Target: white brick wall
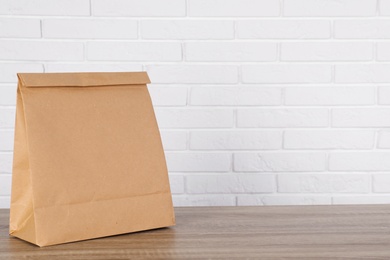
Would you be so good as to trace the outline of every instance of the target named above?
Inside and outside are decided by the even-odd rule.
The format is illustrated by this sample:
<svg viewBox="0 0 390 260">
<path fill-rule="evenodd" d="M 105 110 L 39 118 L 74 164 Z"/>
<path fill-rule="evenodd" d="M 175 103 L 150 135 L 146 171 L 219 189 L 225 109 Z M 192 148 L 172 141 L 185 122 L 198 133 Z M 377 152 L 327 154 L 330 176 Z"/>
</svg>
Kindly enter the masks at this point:
<svg viewBox="0 0 390 260">
<path fill-rule="evenodd" d="M 381 18 L 382 19 L 354 19 L 336 20 L 334 23 L 334 37 L 337 39 L 383 39 L 390 38 L 390 33 L 388 29 L 390 28 L 390 20 L 385 19 Z"/>
<path fill-rule="evenodd" d="M 368 61 L 373 59 L 373 44 L 368 42 L 344 42 L 340 43 L 328 42 L 294 42 L 290 43 L 281 43 L 281 61 Z"/>
<path fill-rule="evenodd" d="M 131 17 L 157 17 L 162 16 L 166 17 L 173 16 L 184 16 L 186 12 L 185 7 L 186 5 L 185 0 L 167 0 L 163 1 L 157 0 L 142 0 L 144 1 L 136 0 L 91 0 L 91 8 L 93 16 L 103 16 L 124 17 L 122 16 Z"/>
<path fill-rule="evenodd" d="M 8 40 L 3 39 L 0 43 L 0 60 L 25 61 L 40 61 L 38 60 L 47 61 L 55 61 L 59 60 L 68 61 L 82 61 L 84 58 L 84 48 L 83 43 L 75 42 L 44 41 Z"/>
<path fill-rule="evenodd" d="M 34 19 L 22 18 L 18 19 L 12 18 L 0 18 L 0 37 L 21 38 L 41 38 L 40 19 Z"/>
<path fill-rule="evenodd" d="M 234 170 L 238 172 L 320 172 L 326 170 L 326 154 L 322 152 L 319 153 L 315 152 L 310 153 L 306 152 L 302 153 L 282 152 L 277 152 L 273 151 L 268 153 L 264 152 L 258 153 L 236 153 L 234 156 Z"/>
<path fill-rule="evenodd" d="M 94 41 L 87 43 L 87 48 L 86 55 L 88 60 L 95 61 L 130 61 L 128 60 L 137 61 L 152 61 L 156 60 L 163 61 L 180 61 L 182 56 L 180 43 L 174 43 L 166 42 L 162 43 L 154 42 L 103 42 Z"/>
<path fill-rule="evenodd" d="M 224 174 L 222 175 L 192 175 L 186 177 L 187 181 L 187 192 L 200 194 L 209 193 L 271 193 L 275 191 L 275 180 L 274 176 L 270 175 L 249 174 L 241 175 L 232 175 Z"/>
<path fill-rule="evenodd" d="M 302 149 L 364 149 L 372 149 L 374 146 L 375 135 L 375 131 L 369 130 L 286 130 L 284 133 L 284 149 L 295 149 L 297 150 Z"/>
<path fill-rule="evenodd" d="M 152 20 L 144 20 L 140 21 L 140 31 L 142 39 L 167 40 L 193 40 L 230 39 L 234 38 L 234 21 L 218 20 L 188 20 L 184 19 L 166 20 Z"/>
<path fill-rule="evenodd" d="M 190 103 L 193 106 L 257 106 L 255 105 L 262 106 L 280 105 L 282 101 L 282 88 L 277 87 L 245 86 L 225 86 L 217 87 L 210 86 L 206 87 L 197 87 L 191 88 Z"/>
<path fill-rule="evenodd" d="M 340 173 L 336 174 L 282 174 L 278 176 L 278 184 L 279 182 L 278 192 L 283 193 L 367 193 L 371 191 L 371 183 L 370 178 L 372 177 L 367 174 L 343 174 Z"/>
<path fill-rule="evenodd" d="M 138 28 L 136 20 L 126 19 L 115 20 L 113 19 L 43 19 L 42 24 L 42 36 L 45 38 L 70 39 L 137 39 L 138 35 Z M 61 27 L 61 30 L 57 29 Z M 111 28 L 117 28 L 114 30 Z"/>
<path fill-rule="evenodd" d="M 223 131 L 192 131 L 190 138 L 190 150 L 257 150 L 280 149 L 282 146 L 282 131 L 258 131 L 260 130 L 252 131 L 243 131 L 233 130 Z"/>
<path fill-rule="evenodd" d="M 264 84 L 268 83 L 275 84 L 302 83 L 304 84 L 313 83 L 327 83 L 331 82 L 332 78 L 332 65 L 312 64 L 288 64 L 285 63 L 281 64 L 252 65 L 242 65 L 242 83 L 258 83 Z"/>
<path fill-rule="evenodd" d="M 43 64 L 35 63 L 31 63 L 21 62 L 16 63 L 0 62 L 0 81 L 3 83 L 14 83 L 18 80 L 17 79 L 16 73 L 23 72 L 43 72 L 44 68 Z"/>
<path fill-rule="evenodd" d="M 337 1 L 327 0 L 284 0 L 284 15 L 289 16 L 316 16 L 320 17 L 329 16 L 346 16 L 344 17 L 353 16 L 374 16 L 376 13 L 376 0 L 341 0 Z"/>
<path fill-rule="evenodd" d="M 172 152 L 170 153 L 166 153 L 166 157 L 168 168 L 170 172 L 228 172 L 232 170 L 231 167 L 232 162 L 231 158 L 231 154 L 227 153 L 214 153 L 194 152 L 188 153 Z"/>
<path fill-rule="evenodd" d="M 238 42 L 240 43 L 232 42 L 223 43 L 215 42 L 192 42 L 185 44 L 186 56 L 186 61 L 208 61 L 212 62 L 219 61 L 276 61 L 277 57 L 277 43 L 267 43 L 245 42 Z"/>
<path fill-rule="evenodd" d="M 66 1 L 62 0 L 37 0 L 33 1 L 25 0 L 0 0 L 0 15 L 7 15 L 46 16 L 90 16 L 90 11 L 89 0 L 70 0 Z"/>
<path fill-rule="evenodd" d="M 334 86 L 330 85 L 325 87 L 290 87 L 285 90 L 285 104 L 288 105 L 297 106 L 301 105 L 306 106 L 320 106 L 324 105 L 328 106 L 337 105 L 341 106 L 354 105 L 374 105 L 376 102 L 376 94 L 377 90 L 375 86 Z M 386 95 L 383 95 L 383 98 L 386 98 Z M 384 88 L 383 91 L 387 91 Z M 388 98 L 390 99 L 390 95 Z"/>
<path fill-rule="evenodd" d="M 9 129 L 14 127 L 15 123 L 15 108 L 13 107 L 3 107 L 3 105 L 0 109 L 1 116 L 0 119 L 0 125 L 2 128 Z M 3 144 L 1 144 L 1 148 L 0 150 L 2 150 L 3 146 Z M 1 164 L 1 159 L 0 162 Z M 10 141 L 9 139 L 8 141 Z"/>
<path fill-rule="evenodd" d="M 308 127 L 326 127 L 329 123 L 329 114 L 328 109 L 324 108 L 254 108 L 243 108 L 237 110 L 237 126 L 244 128 L 276 128 L 274 127 L 283 128 Z"/>
<path fill-rule="evenodd" d="M 331 24 L 330 20 L 311 20 L 306 19 L 302 20 L 296 19 L 288 19 L 285 18 L 281 19 L 270 20 L 266 19 L 252 20 L 236 20 L 236 30 L 237 38 L 242 39 L 292 39 L 325 39 L 330 38 L 331 32 Z"/>
<path fill-rule="evenodd" d="M 169 170 L 174 203 L 178 206 L 335 204 L 390 203 L 390 71 L 390 0 L 106 0 L 0 0 L 0 207 L 9 207 L 15 108 L 16 72 L 120 71 L 148 71 L 152 81 L 149 87 L 161 132 Z"/>
<path fill-rule="evenodd" d="M 209 17 L 228 17 L 232 16 L 237 17 L 255 17 L 274 16 L 278 16 L 280 13 L 280 2 L 277 0 L 188 0 L 187 2 L 189 7 L 188 12 L 188 16 Z"/>
</svg>

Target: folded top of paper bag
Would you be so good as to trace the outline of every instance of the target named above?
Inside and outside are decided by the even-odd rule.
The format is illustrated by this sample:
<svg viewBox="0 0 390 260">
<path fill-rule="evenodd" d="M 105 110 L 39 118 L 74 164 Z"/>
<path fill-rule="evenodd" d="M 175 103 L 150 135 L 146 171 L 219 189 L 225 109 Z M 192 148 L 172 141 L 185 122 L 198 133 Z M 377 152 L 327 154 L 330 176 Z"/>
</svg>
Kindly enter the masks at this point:
<svg viewBox="0 0 390 260">
<path fill-rule="evenodd" d="M 19 80 L 21 81 L 23 86 L 30 87 L 60 87 L 75 86 L 79 87 L 98 86 L 132 85 L 145 84 L 150 83 L 150 80 L 146 72 L 108 72 L 102 73 L 92 72 L 90 73 L 44 73 L 46 74 L 38 73 L 19 73 L 18 76 Z"/>
</svg>

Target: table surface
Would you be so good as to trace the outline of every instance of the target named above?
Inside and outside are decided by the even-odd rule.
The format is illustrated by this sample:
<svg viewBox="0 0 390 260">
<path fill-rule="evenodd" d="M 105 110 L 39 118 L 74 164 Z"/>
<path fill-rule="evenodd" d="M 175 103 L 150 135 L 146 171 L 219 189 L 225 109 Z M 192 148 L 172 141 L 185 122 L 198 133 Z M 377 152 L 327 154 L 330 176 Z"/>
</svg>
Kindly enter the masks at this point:
<svg viewBox="0 0 390 260">
<path fill-rule="evenodd" d="M 0 209 L 0 259 L 339 259 L 390 259 L 390 205 L 344 205 L 342 206 L 272 206 L 250 207 L 188 207 L 175 209 L 177 223 L 176 227 L 159 229 L 84 241 L 41 248 L 15 238 L 8 236 L 8 225 L 9 209 Z"/>
</svg>

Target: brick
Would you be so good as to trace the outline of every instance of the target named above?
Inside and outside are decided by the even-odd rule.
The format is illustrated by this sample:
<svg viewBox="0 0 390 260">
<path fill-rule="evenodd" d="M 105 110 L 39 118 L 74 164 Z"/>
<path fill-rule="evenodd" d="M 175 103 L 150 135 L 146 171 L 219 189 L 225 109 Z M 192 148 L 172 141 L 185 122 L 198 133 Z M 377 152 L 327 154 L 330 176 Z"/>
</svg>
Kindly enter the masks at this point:
<svg viewBox="0 0 390 260">
<path fill-rule="evenodd" d="M 376 19 L 370 20 L 364 19 L 358 20 L 352 19 L 350 20 L 338 20 L 334 22 L 334 37 L 340 39 L 386 39 L 390 38 L 390 20 L 384 20 Z"/>
<path fill-rule="evenodd" d="M 344 196 L 334 196 L 332 200 L 334 205 L 335 204 L 389 204 L 390 202 L 390 195 L 382 195 L 378 196 L 376 195 L 368 194 L 361 196 L 359 196 L 355 194 L 356 195 Z"/>
<path fill-rule="evenodd" d="M 19 60 L 23 61 L 27 60 L 34 61 L 59 61 L 57 60 L 66 61 L 76 61 L 84 59 L 84 48 L 83 43 L 77 42 L 69 42 L 47 41 L 26 41 L 8 40 L 4 40 L 0 42 L 0 60 Z"/>
<path fill-rule="evenodd" d="M 190 43 L 185 43 L 185 56 L 187 61 L 275 61 L 277 58 L 277 53 L 278 49 L 276 43 L 268 43 L 246 42 L 194 42 Z"/>
<path fill-rule="evenodd" d="M 267 87 L 235 86 L 231 87 L 226 86 L 216 87 L 205 87 L 195 87 L 191 88 L 191 92 L 190 101 L 191 105 L 202 106 L 206 105 L 209 106 L 238 106 L 242 105 L 246 106 L 265 105 L 280 105 L 282 96 L 282 89 L 274 87 Z"/>
<path fill-rule="evenodd" d="M 6 196 L 10 195 L 11 191 L 11 175 L 0 174 L 0 196 Z"/>
<path fill-rule="evenodd" d="M 373 59 L 373 44 L 368 42 L 292 42 L 288 43 L 281 43 L 281 60 L 286 61 L 367 61 Z"/>
<path fill-rule="evenodd" d="M 2 129 L 0 131 L 0 151 L 11 151 L 13 150 L 14 142 L 14 131 L 12 130 L 6 129 L 8 130 Z"/>
<path fill-rule="evenodd" d="M 0 106 L 0 115 L 1 113 L 0 122 L 0 128 L 13 128 L 15 125 L 15 108 L 1 108 Z"/>
<path fill-rule="evenodd" d="M 370 130 L 286 130 L 284 136 L 284 148 L 287 149 L 372 149 L 374 146 L 375 132 Z"/>
<path fill-rule="evenodd" d="M 367 174 L 282 174 L 278 176 L 278 192 L 292 193 L 296 192 L 303 193 L 331 193 L 335 192 L 340 193 L 366 193 L 370 192 L 371 186 L 370 180 L 371 176 Z"/>
<path fill-rule="evenodd" d="M 180 61 L 182 58 L 181 47 L 180 43 L 156 42 L 113 42 L 109 41 L 105 42 L 99 42 L 95 41 L 87 43 L 87 56 L 88 60 L 103 61 Z"/>
<path fill-rule="evenodd" d="M 10 173 L 12 172 L 13 156 L 13 154 L 9 152 L 1 152 L 0 155 L 0 175 L 6 173 L 4 174 Z"/>
<path fill-rule="evenodd" d="M 247 17 L 251 17 L 278 16 L 280 12 L 280 4 L 278 0 L 189 0 L 188 3 L 189 16 L 206 17 L 224 17 L 228 16 Z"/>
<path fill-rule="evenodd" d="M 378 43 L 377 44 L 377 52 L 376 54 L 377 60 L 382 61 L 389 61 L 390 59 L 390 54 L 389 47 L 390 49 L 390 44 L 386 42 L 380 42 Z"/>
<path fill-rule="evenodd" d="M 119 63 L 49 63 L 45 64 L 45 71 L 48 72 L 76 72 L 74 71 L 81 72 L 119 72 L 138 71 L 142 71 L 142 65 L 138 64 L 134 64 L 124 63 Z"/>
<path fill-rule="evenodd" d="M 136 39 L 138 36 L 138 30 L 137 21 L 133 20 L 117 19 L 43 19 L 42 32 L 44 38 L 65 38 L 88 39 L 88 38 L 95 39 L 103 38 L 108 39 Z"/>
<path fill-rule="evenodd" d="M 152 100 L 154 106 L 186 106 L 187 104 L 187 86 L 169 87 L 161 85 L 156 85 L 150 84 L 152 85 L 148 85 L 148 87 Z"/>
<path fill-rule="evenodd" d="M 9 196 L 2 196 L 4 197 L 0 197 L 0 208 L 10 208 L 10 200 L 11 200 Z"/>
<path fill-rule="evenodd" d="M 0 99 L 0 105 L 15 105 L 16 103 L 16 96 L 17 88 L 16 84 L 14 85 L 4 85 L 6 86 L 0 85 L 0 94 L 1 92 Z M 1 128 L 1 124 L 0 126 Z"/>
<path fill-rule="evenodd" d="M 377 152 L 371 151 L 369 152 L 349 152 L 335 153 L 331 153 L 329 159 L 329 167 L 331 171 L 386 171 L 390 170 L 390 152 Z"/>
<path fill-rule="evenodd" d="M 34 63 L 0 63 L 0 72 L 1 70 L 0 77 L 0 82 L 4 82 L 8 83 L 10 82 L 14 83 L 17 82 L 17 77 L 16 73 L 27 72 L 43 72 L 43 66 L 42 64 Z"/>
<path fill-rule="evenodd" d="M 376 13 L 376 0 L 340 0 L 336 1 L 322 0 L 284 0 L 284 15 L 287 16 L 340 16 L 374 16 Z"/>
<path fill-rule="evenodd" d="M 168 166 L 168 170 L 171 172 L 226 172 L 230 170 L 231 166 L 231 154 L 223 153 L 166 153 L 166 158 Z"/>
<path fill-rule="evenodd" d="M 387 105 L 390 104 L 390 87 L 379 87 L 379 92 L 378 97 L 379 101 L 378 99 L 379 104 L 383 105 Z"/>
<path fill-rule="evenodd" d="M 389 16 L 390 14 L 390 1 L 388 0 L 379 0 L 379 11 L 380 15 L 387 16 Z"/>
<path fill-rule="evenodd" d="M 237 38 L 248 39 L 326 39 L 331 37 L 331 29 L 330 22 L 326 20 L 295 20 L 291 19 L 287 20 L 269 20 L 264 19 L 260 20 L 240 20 L 236 22 L 237 34 Z"/>
<path fill-rule="evenodd" d="M 46 15 L 50 16 L 59 15 L 86 16 L 90 15 L 90 9 L 89 0 L 69 0 L 65 1 L 61 0 L 37 0 L 33 1 L 25 0 L 0 0 L 0 14 L 11 15 Z"/>
<path fill-rule="evenodd" d="M 389 193 L 390 191 L 390 178 L 389 174 L 374 174 L 373 177 L 373 191 L 376 192 L 382 193 L 384 192 Z"/>
<path fill-rule="evenodd" d="M 154 110 L 155 111 L 159 127 L 162 128 L 224 128 L 233 126 L 233 110 L 231 109 L 186 109 L 164 108 L 159 108 Z"/>
<path fill-rule="evenodd" d="M 390 131 L 386 130 L 381 130 L 380 132 L 379 130 L 378 136 L 377 147 L 380 148 L 386 149 L 390 149 Z"/>
<path fill-rule="evenodd" d="M 141 23 L 141 37 L 145 39 L 167 39 L 171 40 L 178 39 L 184 40 L 199 39 L 234 39 L 234 21 L 204 20 L 143 20 Z"/>
<path fill-rule="evenodd" d="M 225 194 L 223 195 L 209 194 L 207 195 L 173 195 L 173 203 L 175 207 L 188 206 L 235 206 L 235 196 L 231 195 L 227 195 Z"/>
<path fill-rule="evenodd" d="M 308 171 L 312 172 L 317 171 L 322 171 L 326 170 L 326 157 L 325 153 L 292 153 L 288 152 L 268 153 L 262 152 L 264 153 L 238 153 L 234 154 L 234 170 L 240 172 L 301 172 Z"/>
<path fill-rule="evenodd" d="M 305 195 L 290 195 L 286 196 L 277 194 L 279 195 L 237 195 L 237 206 L 244 206 L 277 205 L 327 205 L 331 204 L 331 196 Z"/>
<path fill-rule="evenodd" d="M 238 70 L 236 66 L 230 65 L 148 65 L 147 70 L 152 82 L 157 83 L 184 84 L 182 83 L 202 84 L 206 83 L 213 84 L 238 83 Z"/>
<path fill-rule="evenodd" d="M 228 131 L 192 131 L 190 135 L 190 149 L 193 150 L 257 150 L 280 149 L 282 146 L 282 133 L 279 131 L 242 131 L 230 130 Z"/>
<path fill-rule="evenodd" d="M 178 175 L 174 175 L 170 174 L 169 177 L 169 179 L 171 191 L 172 194 L 179 194 L 184 193 L 184 176 Z"/>
<path fill-rule="evenodd" d="M 96 16 L 114 16 L 137 17 L 143 17 L 152 16 L 161 17 L 168 16 L 185 16 L 186 12 L 186 5 L 185 0 L 167 0 L 163 1 L 155 0 L 92 0 L 92 14 Z"/>
<path fill-rule="evenodd" d="M 337 109 L 333 109 L 332 114 L 332 126 L 335 127 L 390 127 L 390 108 L 339 108 Z"/>
<path fill-rule="evenodd" d="M 390 73 L 388 73 L 390 70 L 390 64 L 349 64 L 341 65 L 335 65 L 335 82 L 338 83 L 386 83 L 390 82 Z"/>
<path fill-rule="evenodd" d="M 242 82 L 245 83 L 311 83 L 327 83 L 331 82 L 332 78 L 332 69 L 331 65 L 313 64 L 271 64 L 267 65 L 242 65 Z"/>
<path fill-rule="evenodd" d="M 238 109 L 237 114 L 237 126 L 240 127 L 256 127 L 254 128 L 261 127 L 324 127 L 328 125 L 328 110 L 321 108 L 277 108 L 273 109 Z"/>
<path fill-rule="evenodd" d="M 187 132 L 185 131 L 173 131 L 163 130 L 162 132 L 161 130 L 161 135 L 163 146 L 165 151 L 174 150 L 186 150 L 187 148 Z"/>
<path fill-rule="evenodd" d="M 41 37 L 40 20 L 38 19 L 15 18 L 0 18 L 0 37 L 19 38 L 37 38 Z"/>
<path fill-rule="evenodd" d="M 228 193 L 226 194 L 235 193 L 270 193 L 276 191 L 275 176 L 267 174 L 230 174 L 228 175 L 225 174 L 221 175 L 192 175 L 186 177 L 187 185 L 187 193 L 204 193 L 208 194 L 213 193 Z"/>
<path fill-rule="evenodd" d="M 376 101 L 376 88 L 371 86 L 367 87 L 361 87 L 357 86 L 349 87 L 341 86 L 315 87 L 309 86 L 311 87 L 289 87 L 285 89 L 285 104 L 288 105 L 330 105 L 328 106 L 337 105 L 374 105 Z"/>
</svg>

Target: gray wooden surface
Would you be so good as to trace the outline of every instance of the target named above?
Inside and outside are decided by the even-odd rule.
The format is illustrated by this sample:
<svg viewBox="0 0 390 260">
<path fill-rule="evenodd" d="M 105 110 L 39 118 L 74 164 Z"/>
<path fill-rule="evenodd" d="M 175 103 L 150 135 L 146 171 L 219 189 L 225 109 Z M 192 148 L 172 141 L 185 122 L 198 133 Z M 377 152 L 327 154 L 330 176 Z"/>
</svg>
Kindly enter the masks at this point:
<svg viewBox="0 0 390 260">
<path fill-rule="evenodd" d="M 173 227 L 78 242 L 42 248 L 30 244 L 13 237 L 8 237 L 8 221 L 9 211 L 5 209 L 0 210 L 0 259 L 342 259 L 390 259 L 390 205 L 361 205 L 357 206 L 294 206 L 240 207 L 208 207 L 176 208 L 177 225 Z"/>
</svg>

